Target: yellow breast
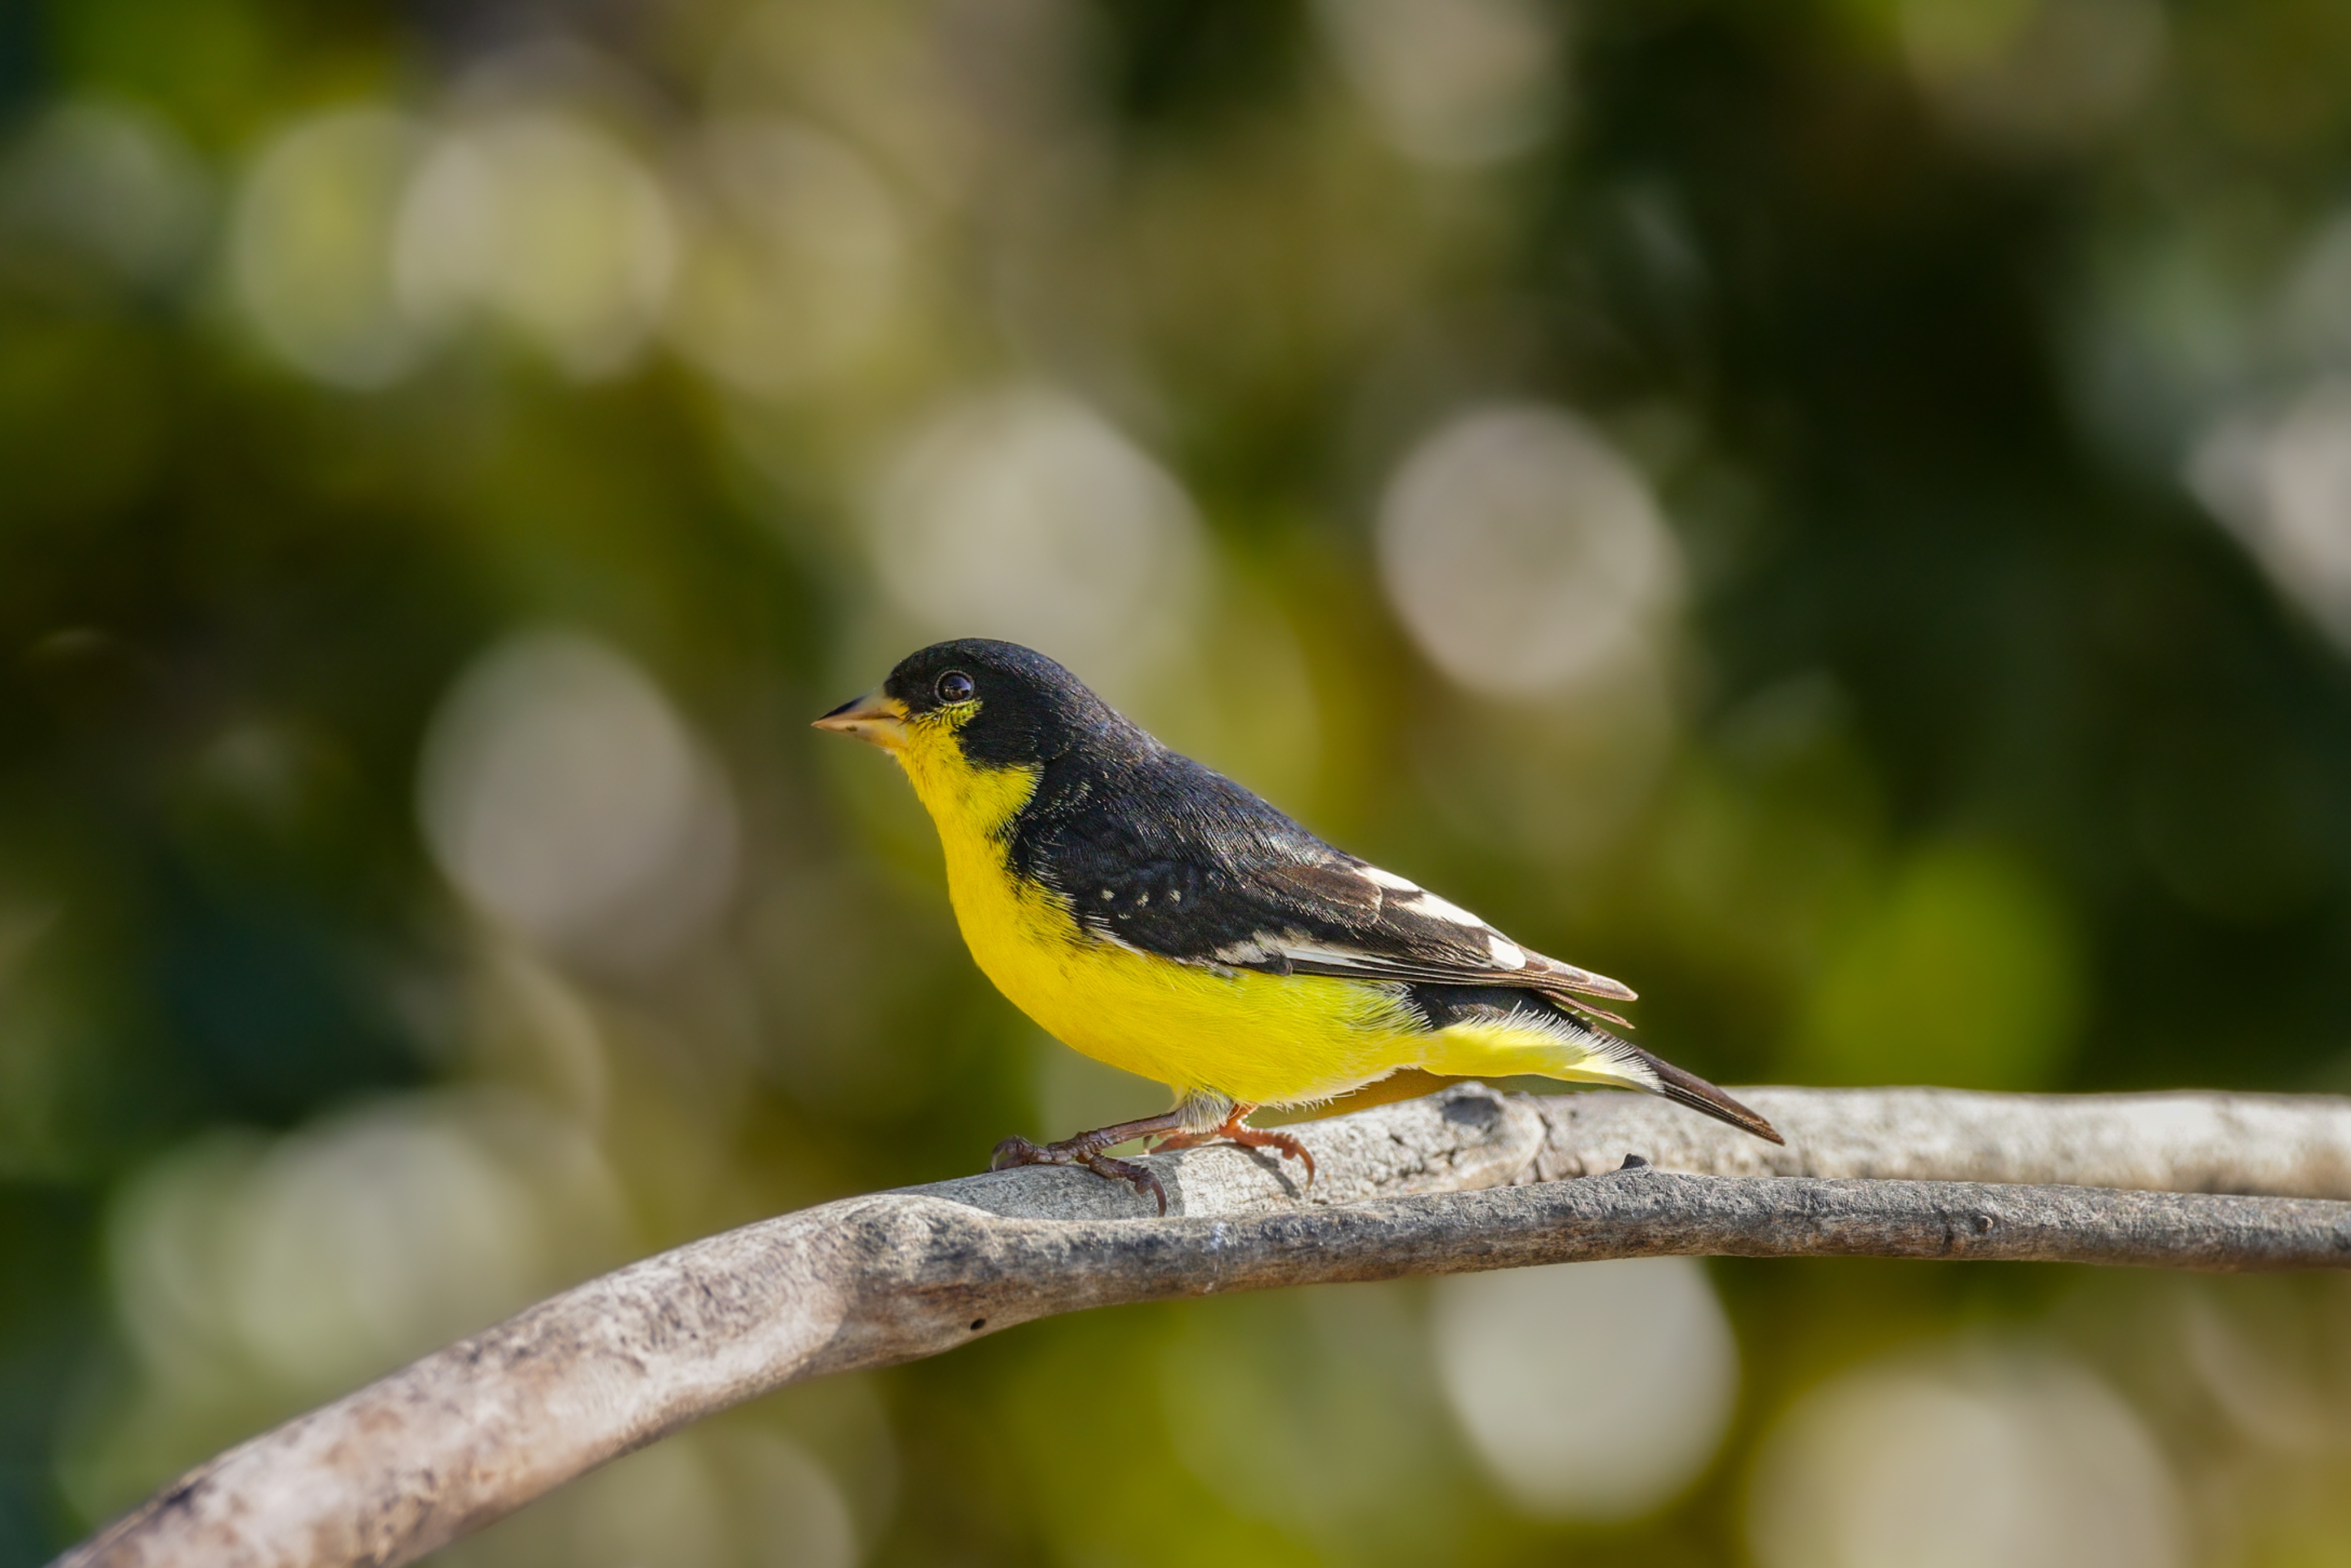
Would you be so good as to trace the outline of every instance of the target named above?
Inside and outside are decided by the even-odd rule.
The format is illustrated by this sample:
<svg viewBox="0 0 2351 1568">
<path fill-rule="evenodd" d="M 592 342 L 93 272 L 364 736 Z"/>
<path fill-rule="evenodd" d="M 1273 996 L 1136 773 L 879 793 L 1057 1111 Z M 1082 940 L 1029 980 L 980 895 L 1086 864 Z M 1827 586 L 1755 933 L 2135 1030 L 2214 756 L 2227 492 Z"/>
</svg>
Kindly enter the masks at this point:
<svg viewBox="0 0 2351 1568">
<path fill-rule="evenodd" d="M 1004 831 L 1038 787 L 1036 768 L 980 769 L 969 766 L 949 735 L 918 738 L 896 753 L 942 835 L 953 908 L 974 958 L 999 990 L 1050 1034 L 1089 1056 L 1182 1090 L 1209 1088 L 1245 1102 L 1280 1104 L 1327 1098 L 1417 1062 L 1426 1034 L 1384 988 L 1326 977 L 1285 977 L 1186 965 L 1138 953 L 1085 934 L 1065 898 L 1010 873 Z"/>
</svg>

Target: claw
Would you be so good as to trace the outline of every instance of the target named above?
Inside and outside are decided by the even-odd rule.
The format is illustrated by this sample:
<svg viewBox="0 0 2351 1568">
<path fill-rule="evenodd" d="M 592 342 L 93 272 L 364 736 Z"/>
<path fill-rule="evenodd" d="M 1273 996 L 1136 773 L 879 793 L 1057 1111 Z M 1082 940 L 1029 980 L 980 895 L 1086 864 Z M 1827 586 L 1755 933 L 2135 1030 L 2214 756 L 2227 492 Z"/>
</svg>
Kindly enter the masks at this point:
<svg viewBox="0 0 2351 1568">
<path fill-rule="evenodd" d="M 1044 1148 L 1018 1134 L 1003 1138 L 991 1153 L 988 1168 L 994 1172 L 1038 1163 L 1057 1163 L 1045 1158 Z"/>
<path fill-rule="evenodd" d="M 1255 1104 L 1238 1103 L 1220 1126 L 1205 1133 L 1176 1132 L 1161 1140 L 1154 1148 L 1155 1153 L 1169 1152 L 1200 1145 L 1217 1137 L 1250 1148 L 1270 1147 L 1285 1157 L 1295 1158 L 1304 1164 L 1304 1186 L 1311 1186 L 1316 1176 L 1315 1160 L 1300 1139 L 1282 1130 L 1252 1128 L 1246 1124 L 1246 1117 L 1258 1108 Z"/>
<path fill-rule="evenodd" d="M 1263 1130 L 1245 1127 L 1238 1130 L 1244 1136 L 1235 1136 L 1235 1141 L 1250 1147 L 1272 1147 L 1284 1156 L 1301 1160 L 1304 1168 L 1304 1186 L 1311 1186 L 1316 1177 L 1316 1166 L 1312 1155 L 1298 1137 L 1278 1130 Z"/>
<path fill-rule="evenodd" d="M 1093 1155 L 1083 1158 L 1081 1163 L 1099 1176 L 1127 1181 L 1141 1195 L 1150 1197 L 1155 1200 L 1158 1214 L 1165 1218 L 1168 1207 L 1167 1194 L 1158 1176 L 1147 1167 L 1135 1163 L 1102 1155 Z"/>
<path fill-rule="evenodd" d="M 1031 1165 L 1081 1166 L 1104 1178 L 1127 1182 L 1141 1195 L 1152 1197 L 1163 1217 L 1168 1210 L 1167 1195 L 1158 1176 L 1145 1166 L 1110 1156 L 1102 1151 L 1131 1139 L 1165 1134 L 1152 1152 L 1167 1152 L 1195 1146 L 1217 1137 L 1250 1148 L 1270 1148 L 1303 1163 L 1305 1186 L 1311 1186 L 1316 1176 L 1315 1160 L 1301 1140 L 1286 1131 L 1249 1127 L 1245 1118 L 1259 1107 L 1253 1103 L 1237 1103 L 1221 1125 L 1205 1134 L 1182 1131 L 1175 1112 L 1085 1133 L 1065 1141 L 1041 1145 L 1018 1135 L 1007 1136 L 993 1150 L 988 1168 L 999 1170 Z"/>
<path fill-rule="evenodd" d="M 1016 1134 L 1001 1140 L 990 1155 L 989 1169 L 999 1170 L 1032 1165 L 1080 1166 L 1104 1178 L 1127 1182 L 1141 1195 L 1153 1197 L 1162 1217 L 1168 1211 L 1167 1194 L 1158 1176 L 1146 1166 L 1104 1155 L 1102 1151 L 1127 1140 L 1173 1129 L 1175 1123 L 1173 1113 L 1096 1130 L 1059 1143 L 1040 1145 Z"/>
</svg>

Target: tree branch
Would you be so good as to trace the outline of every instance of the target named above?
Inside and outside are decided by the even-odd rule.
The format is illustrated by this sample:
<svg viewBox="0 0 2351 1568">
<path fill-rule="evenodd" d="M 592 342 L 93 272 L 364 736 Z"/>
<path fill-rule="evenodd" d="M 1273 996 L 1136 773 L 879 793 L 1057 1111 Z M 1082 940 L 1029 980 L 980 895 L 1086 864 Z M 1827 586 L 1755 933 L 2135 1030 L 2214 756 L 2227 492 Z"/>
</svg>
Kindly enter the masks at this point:
<svg viewBox="0 0 2351 1568">
<path fill-rule="evenodd" d="M 1026 1321 L 1092 1307 L 1233 1291 L 1641 1255 L 1846 1256 L 2040 1260 L 2211 1270 L 2338 1268 L 2351 1264 L 2351 1101 L 2209 1094 L 2029 1098 L 1927 1090 L 1737 1092 L 1789 1135 L 1778 1150 L 1665 1104 L 1625 1096 L 1505 1097 L 1474 1084 L 1301 1128 L 1323 1174 L 1303 1196 L 1276 1159 L 1223 1145 L 1155 1159 L 1172 1200 L 1165 1220 L 1127 1189 L 1079 1171 L 1029 1168 L 843 1200 L 701 1240 L 590 1282 L 214 1458 L 59 1562 L 76 1568 L 227 1564 L 298 1568 L 406 1563 L 696 1418 L 798 1380 L 924 1357 Z M 1655 1167 L 1615 1170 L 1634 1152 Z"/>
</svg>

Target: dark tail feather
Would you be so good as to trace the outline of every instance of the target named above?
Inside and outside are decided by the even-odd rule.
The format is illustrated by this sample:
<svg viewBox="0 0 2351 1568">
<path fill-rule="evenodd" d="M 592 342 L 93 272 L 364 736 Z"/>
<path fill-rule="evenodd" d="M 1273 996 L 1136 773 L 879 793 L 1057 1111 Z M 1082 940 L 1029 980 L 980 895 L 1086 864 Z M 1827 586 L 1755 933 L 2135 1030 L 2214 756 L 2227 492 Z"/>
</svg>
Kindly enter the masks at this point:
<svg viewBox="0 0 2351 1568">
<path fill-rule="evenodd" d="M 1658 1080 L 1657 1092 L 1664 1097 L 1726 1123 L 1775 1145 L 1784 1145 L 1785 1140 L 1769 1122 L 1718 1087 L 1644 1051 L 1639 1053 Z"/>
<path fill-rule="evenodd" d="M 1635 1027 L 1629 1020 L 1580 998 L 1556 997 L 1546 995 L 1544 999 L 1553 1001 L 1573 1012 L 1628 1030 Z"/>
</svg>

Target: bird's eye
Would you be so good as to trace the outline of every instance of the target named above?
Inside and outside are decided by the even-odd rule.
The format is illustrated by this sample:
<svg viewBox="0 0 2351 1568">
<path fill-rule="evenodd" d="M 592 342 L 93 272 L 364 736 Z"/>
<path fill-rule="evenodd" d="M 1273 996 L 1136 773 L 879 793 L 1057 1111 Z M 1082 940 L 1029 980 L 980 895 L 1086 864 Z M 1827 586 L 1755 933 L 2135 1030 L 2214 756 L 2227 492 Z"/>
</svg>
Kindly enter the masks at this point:
<svg viewBox="0 0 2351 1568">
<path fill-rule="evenodd" d="M 937 695 L 943 702 L 953 704 L 967 701 L 974 694 L 975 685 L 969 674 L 958 670 L 950 670 L 938 678 L 935 688 Z"/>
</svg>

